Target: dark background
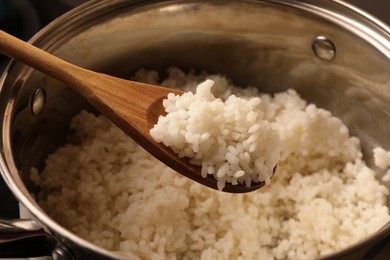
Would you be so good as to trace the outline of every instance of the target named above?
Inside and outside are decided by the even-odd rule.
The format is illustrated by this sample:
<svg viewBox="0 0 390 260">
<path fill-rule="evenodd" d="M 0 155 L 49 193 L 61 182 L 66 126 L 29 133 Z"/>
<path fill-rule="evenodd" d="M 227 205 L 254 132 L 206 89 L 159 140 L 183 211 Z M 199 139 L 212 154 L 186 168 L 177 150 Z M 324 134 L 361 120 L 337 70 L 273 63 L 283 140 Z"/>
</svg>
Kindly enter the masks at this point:
<svg viewBox="0 0 390 260">
<path fill-rule="evenodd" d="M 390 25 L 390 0 L 348 0 L 345 2 L 348 2 L 370 13 L 380 19 L 388 25 Z"/>
</svg>

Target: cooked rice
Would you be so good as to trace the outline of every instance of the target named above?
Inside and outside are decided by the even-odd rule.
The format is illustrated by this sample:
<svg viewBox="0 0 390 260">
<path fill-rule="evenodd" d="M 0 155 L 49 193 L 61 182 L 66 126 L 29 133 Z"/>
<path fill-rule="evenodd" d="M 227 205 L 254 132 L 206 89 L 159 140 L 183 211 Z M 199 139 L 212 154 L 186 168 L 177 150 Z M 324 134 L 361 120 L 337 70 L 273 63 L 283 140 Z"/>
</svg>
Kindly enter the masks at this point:
<svg viewBox="0 0 390 260">
<path fill-rule="evenodd" d="M 390 151 L 387 151 L 385 150 L 381 147 L 377 147 L 373 149 L 374 159 L 376 166 L 386 171 L 382 178 L 383 181 L 390 181 Z"/>
<path fill-rule="evenodd" d="M 287 158 L 280 163 L 270 185 L 250 194 L 229 194 L 206 188 L 176 173 L 156 160 L 136 144 L 106 118 L 83 111 L 72 120 L 71 127 L 75 132 L 72 142 L 61 147 L 47 158 L 45 170 L 38 175 L 36 169 L 34 179 L 41 189 L 38 200 L 45 211 L 62 225 L 85 239 L 110 250 L 118 251 L 132 259 L 311 259 L 337 251 L 363 239 L 385 225 L 390 219 L 389 210 L 386 205 L 388 190 L 375 179 L 375 173 L 363 162 L 358 138 L 350 137 L 345 125 L 328 112 L 302 100 L 293 89 L 273 96 L 259 93 L 255 88 L 242 89 L 235 87 L 223 76 L 207 76 L 215 81 L 214 94 L 224 100 L 232 93 L 249 97 L 257 95 L 263 100 L 259 106 L 278 133 L 281 141 L 289 151 Z M 162 83 L 169 86 L 186 86 L 185 91 L 193 88 L 204 79 L 204 75 L 185 74 L 177 69 L 170 69 L 168 79 Z M 135 78 L 157 84 L 158 78 L 156 72 L 140 71 Z"/>
<path fill-rule="evenodd" d="M 263 111 L 258 108 L 261 102 L 259 97 L 247 99 L 241 98 L 231 95 L 224 101 L 214 96 L 211 91 L 214 82 L 208 79 L 197 86 L 195 94 L 187 92 L 182 95 L 169 94 L 163 103 L 167 115 L 159 117 L 157 124 L 151 129 L 150 133 L 155 140 L 171 148 L 180 158 L 184 157 L 191 158 L 190 163 L 201 166 L 201 173 L 204 178 L 212 174 L 217 181 L 219 191 L 223 189 L 226 182 L 236 185 L 241 184 L 250 187 L 252 182 L 264 182 L 268 185 L 278 161 L 285 159 L 286 153 L 276 131 L 272 127 L 270 122 L 263 119 Z"/>
</svg>

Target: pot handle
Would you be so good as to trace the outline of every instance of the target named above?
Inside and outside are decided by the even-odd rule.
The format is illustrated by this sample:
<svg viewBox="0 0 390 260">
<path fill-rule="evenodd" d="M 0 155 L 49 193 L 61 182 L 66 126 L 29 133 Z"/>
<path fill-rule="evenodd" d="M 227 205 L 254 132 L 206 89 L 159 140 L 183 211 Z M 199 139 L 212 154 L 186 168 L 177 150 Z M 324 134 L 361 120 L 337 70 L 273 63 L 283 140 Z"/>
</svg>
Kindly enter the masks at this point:
<svg viewBox="0 0 390 260">
<path fill-rule="evenodd" d="M 75 259 L 69 252 L 55 237 L 44 231 L 40 224 L 31 219 L 0 219 L 0 258 L 25 258 L 29 257 L 52 256 L 56 259 Z"/>
<path fill-rule="evenodd" d="M 390 235 L 389 235 L 378 242 L 374 244 L 362 258 L 362 260 L 383 260 L 388 259 L 390 251 Z"/>
</svg>

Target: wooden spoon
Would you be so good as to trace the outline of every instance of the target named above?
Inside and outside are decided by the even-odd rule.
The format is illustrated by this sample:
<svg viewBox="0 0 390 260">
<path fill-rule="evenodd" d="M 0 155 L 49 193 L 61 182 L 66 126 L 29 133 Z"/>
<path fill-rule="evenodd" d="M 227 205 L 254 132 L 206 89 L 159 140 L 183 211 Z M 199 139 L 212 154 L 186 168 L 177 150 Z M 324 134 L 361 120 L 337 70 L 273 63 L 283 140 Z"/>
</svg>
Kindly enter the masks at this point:
<svg viewBox="0 0 390 260">
<path fill-rule="evenodd" d="M 165 115 L 166 113 L 161 101 L 167 97 L 168 93 L 172 93 L 182 95 L 182 91 L 126 80 L 95 72 L 73 65 L 42 50 L 12 36 L 0 30 L 0 52 L 8 56 L 26 64 L 66 84 L 82 96 L 86 98 L 92 105 L 124 131 L 129 136 L 146 150 L 158 159 L 179 173 L 199 183 L 217 190 L 217 181 L 210 175 L 204 179 L 201 175 L 201 167 L 190 164 L 187 158 L 180 159 L 171 149 L 155 141 L 151 136 L 149 132 L 157 121 L 160 115 Z M 263 186 L 263 182 L 253 183 L 249 188 L 242 185 L 233 185 L 227 182 L 223 191 L 233 193 L 243 193 L 255 190 Z"/>
</svg>

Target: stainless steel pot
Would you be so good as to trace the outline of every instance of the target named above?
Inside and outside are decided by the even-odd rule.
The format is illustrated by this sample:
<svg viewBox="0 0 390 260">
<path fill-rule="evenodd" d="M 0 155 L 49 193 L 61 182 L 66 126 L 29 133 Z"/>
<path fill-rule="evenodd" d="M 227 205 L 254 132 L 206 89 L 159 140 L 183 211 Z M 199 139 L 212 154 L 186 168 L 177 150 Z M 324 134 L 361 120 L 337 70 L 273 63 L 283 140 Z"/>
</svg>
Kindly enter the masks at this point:
<svg viewBox="0 0 390 260">
<path fill-rule="evenodd" d="M 104 0 L 90 2 L 75 9 L 56 20 L 36 35 L 30 42 L 39 47 L 80 66 L 126 78 L 139 68 L 146 68 L 160 70 L 172 65 L 187 69 L 205 70 L 229 75 L 237 84 L 259 86 L 266 92 L 275 92 L 294 87 L 305 99 L 331 111 L 348 125 L 352 133 L 361 139 L 366 160 L 372 162 L 371 150 L 376 144 L 390 150 L 390 30 L 383 24 L 351 6 L 340 1 L 290 0 L 193 1 L 175 0 L 167 1 Z M 3 250 L 12 248 L 13 243 L 38 241 L 45 254 L 53 254 L 57 258 L 120 258 L 116 254 L 98 247 L 78 237 L 55 222 L 36 204 L 33 194 L 37 192 L 28 177 L 30 167 L 34 166 L 42 168 L 47 155 L 66 141 L 69 119 L 83 108 L 91 109 L 85 101 L 64 85 L 22 64 L 12 62 L 1 79 L 0 108 L 1 132 L 1 174 L 12 191 L 33 216 L 34 220 L 22 221 L 3 221 L 1 226 L 0 245 Z M 339 258 L 348 259 L 362 258 L 373 259 L 390 242 L 390 223 L 365 240 L 323 259 Z M 5 237 L 12 238 L 13 242 L 2 243 Z M 378 171 L 378 178 L 384 173 Z"/>
</svg>

